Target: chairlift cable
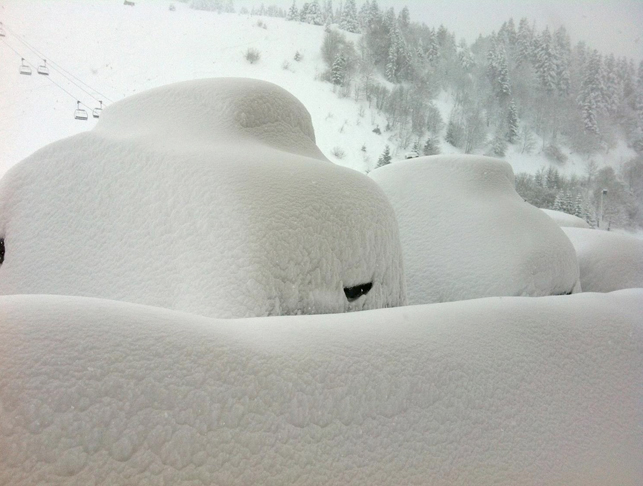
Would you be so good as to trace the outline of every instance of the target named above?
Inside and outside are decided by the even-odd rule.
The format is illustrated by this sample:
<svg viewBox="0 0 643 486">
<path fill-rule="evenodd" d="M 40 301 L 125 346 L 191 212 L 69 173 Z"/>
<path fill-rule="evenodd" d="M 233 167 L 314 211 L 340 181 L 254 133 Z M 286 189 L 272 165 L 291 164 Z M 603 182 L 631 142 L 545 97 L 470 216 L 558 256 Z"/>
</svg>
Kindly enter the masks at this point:
<svg viewBox="0 0 643 486">
<path fill-rule="evenodd" d="M 102 97 L 109 102 L 113 102 L 111 99 L 77 77 L 47 56 L 41 51 L 37 49 L 8 27 L 5 26 L 6 31 L 10 33 L 14 37 L 40 58 L 47 59 L 52 68 L 58 72 L 70 82 L 97 101 L 101 100 L 98 98 L 67 77 L 71 77 L 88 88 L 95 93 Z"/>
<path fill-rule="evenodd" d="M 78 101 L 78 98 L 72 94 L 55 81 L 49 76 L 45 78 L 56 86 L 64 92 L 75 101 Z M 7 43 L 5 39 L 1 39 L 4 44 L 8 47 L 29 65 L 34 68 L 36 67 L 32 63 L 27 60 L 15 49 L 11 45 Z M 81 103 L 79 103 L 89 109 L 91 109 L 89 106 L 82 102 Z"/>
</svg>

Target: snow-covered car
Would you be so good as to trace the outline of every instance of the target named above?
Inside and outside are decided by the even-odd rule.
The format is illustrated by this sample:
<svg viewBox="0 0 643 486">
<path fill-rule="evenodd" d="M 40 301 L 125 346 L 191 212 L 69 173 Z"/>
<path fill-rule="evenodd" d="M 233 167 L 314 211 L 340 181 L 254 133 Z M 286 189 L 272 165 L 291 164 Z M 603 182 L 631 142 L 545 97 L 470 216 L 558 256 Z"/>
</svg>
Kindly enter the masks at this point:
<svg viewBox="0 0 643 486">
<path fill-rule="evenodd" d="M 551 218 L 561 227 L 569 227 L 584 228 L 589 229 L 590 225 L 583 219 L 579 217 L 560 211 L 545 209 L 540 209 Z"/>
<path fill-rule="evenodd" d="M 563 229 L 576 250 L 580 269 L 580 278 L 583 291 L 588 292 L 610 292 L 616 290 L 630 288 L 643 288 L 643 240 L 626 234 L 596 230 L 569 227 Z"/>
<path fill-rule="evenodd" d="M 273 84 L 252 79 L 220 78 L 184 82 L 154 89 L 125 99 L 106 108 L 94 130 L 50 144 L 12 168 L 2 179 L 0 190 L 0 237 L 5 239 L 6 257 L 0 269 L 0 294 L 58 294 L 106 298 L 163 307 L 214 317 L 241 317 L 309 313 L 329 313 L 397 306 L 406 304 L 400 242 L 394 211 L 381 189 L 365 175 L 330 163 L 318 149 L 309 113 L 293 95 Z"/>
<path fill-rule="evenodd" d="M 571 293 L 579 290 L 579 271 L 573 246 L 555 222 L 541 211 L 527 203 L 515 192 L 513 171 L 507 162 L 487 157 L 466 155 L 442 155 L 417 158 L 378 168 L 369 174 L 382 188 L 394 207 L 400 228 L 404 257 L 409 303 L 416 304 L 452 301 L 492 296 L 540 296 Z"/>
</svg>

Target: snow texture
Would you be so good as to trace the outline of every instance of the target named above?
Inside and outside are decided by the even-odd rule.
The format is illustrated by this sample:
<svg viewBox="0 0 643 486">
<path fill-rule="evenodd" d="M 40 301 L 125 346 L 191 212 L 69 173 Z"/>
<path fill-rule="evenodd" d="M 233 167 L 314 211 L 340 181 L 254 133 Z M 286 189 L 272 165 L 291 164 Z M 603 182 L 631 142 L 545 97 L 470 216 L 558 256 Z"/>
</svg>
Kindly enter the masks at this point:
<svg viewBox="0 0 643 486">
<path fill-rule="evenodd" d="M 643 289 L 543 298 L 500 298 L 322 316 L 296 316 L 235 320 L 217 320 L 121 302 L 62 296 L 8 296 L 0 298 L 0 451 L 0 484 L 23 485 L 154 484 L 370 485 L 600 485 L 641 486 L 643 479 Z"/>
<path fill-rule="evenodd" d="M 590 225 L 583 219 L 573 215 L 560 211 L 545 209 L 540 209 L 551 218 L 561 227 L 574 227 L 581 228 L 590 229 Z"/>
<path fill-rule="evenodd" d="M 362 173 L 333 165 L 318 150 L 308 111 L 293 95 L 270 83 L 237 77 L 182 82 L 132 96 L 107 108 L 94 130 L 48 145 L 11 169 L 0 182 L 0 237 L 5 238 L 6 258 L 0 269 L 0 294 L 58 294 L 108 298 L 175 309 L 212 317 L 243 317 L 308 313 L 329 313 L 404 305 L 405 295 L 399 234 L 393 209 L 380 188 Z M 343 288 L 372 284 L 370 292 L 349 303 Z"/>
<path fill-rule="evenodd" d="M 573 228 L 563 228 L 576 250 L 580 271 L 581 286 L 584 292 L 610 292 L 615 290 L 631 288 L 643 288 L 643 240 L 624 234 L 596 230 Z"/>
<path fill-rule="evenodd" d="M 384 189 L 396 212 L 402 241 L 409 303 L 416 304 L 451 301 L 492 296 L 540 296 L 569 293 L 578 290 L 579 271 L 573 247 L 560 228 L 541 211 L 525 202 L 515 191 L 513 171 L 508 163 L 487 157 L 466 155 L 442 155 L 414 159 L 382 167 L 369 174 Z"/>
</svg>

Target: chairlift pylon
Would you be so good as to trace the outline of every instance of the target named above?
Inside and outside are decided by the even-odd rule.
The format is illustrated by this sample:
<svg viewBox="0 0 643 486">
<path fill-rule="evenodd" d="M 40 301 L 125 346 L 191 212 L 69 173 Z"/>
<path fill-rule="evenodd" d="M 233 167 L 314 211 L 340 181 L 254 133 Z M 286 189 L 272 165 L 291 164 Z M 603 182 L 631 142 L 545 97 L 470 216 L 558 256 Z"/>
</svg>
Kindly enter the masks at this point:
<svg viewBox="0 0 643 486">
<path fill-rule="evenodd" d="M 77 108 L 74 113 L 74 118 L 78 120 L 86 120 L 88 119 L 88 115 L 86 110 L 80 108 L 80 101 L 77 101 Z"/>
<path fill-rule="evenodd" d="M 6 35 L 2 22 L 0 22 L 0 37 L 5 37 Z"/>
<path fill-rule="evenodd" d="M 92 114 L 94 118 L 99 118 L 102 113 L 103 107 L 103 102 L 101 101 L 99 101 L 100 105 L 100 107 L 94 108 Z"/>
<path fill-rule="evenodd" d="M 46 59 L 43 59 L 43 64 L 38 66 L 37 71 L 39 74 L 44 75 L 49 75 L 49 68 L 47 67 L 47 63 Z"/>
<path fill-rule="evenodd" d="M 26 64 L 25 63 L 25 59 L 23 58 L 21 59 L 20 74 L 26 75 L 30 75 L 32 74 L 32 70 L 30 66 Z"/>
</svg>

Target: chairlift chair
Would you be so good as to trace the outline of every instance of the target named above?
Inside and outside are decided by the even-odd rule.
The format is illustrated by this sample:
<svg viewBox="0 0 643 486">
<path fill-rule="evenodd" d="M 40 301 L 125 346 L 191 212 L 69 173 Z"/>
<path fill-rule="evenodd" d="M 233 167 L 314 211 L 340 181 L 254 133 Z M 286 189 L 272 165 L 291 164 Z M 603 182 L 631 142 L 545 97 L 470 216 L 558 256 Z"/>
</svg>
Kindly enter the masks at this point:
<svg viewBox="0 0 643 486">
<path fill-rule="evenodd" d="M 22 58 L 22 62 L 20 68 L 20 74 L 26 75 L 30 75 L 32 74 L 32 70 L 30 66 L 26 64 L 24 58 Z"/>
<path fill-rule="evenodd" d="M 100 105 L 100 107 L 94 108 L 92 114 L 94 118 L 99 118 L 102 113 L 103 107 L 103 102 L 101 101 L 99 101 Z"/>
<path fill-rule="evenodd" d="M 88 119 L 88 115 L 86 110 L 80 108 L 80 101 L 77 101 L 77 108 L 74 113 L 74 118 L 78 120 L 86 120 Z"/>
<path fill-rule="evenodd" d="M 37 71 L 39 74 L 44 75 L 49 75 L 49 68 L 47 67 L 47 63 L 46 59 L 43 59 L 43 64 L 38 66 Z"/>
</svg>

